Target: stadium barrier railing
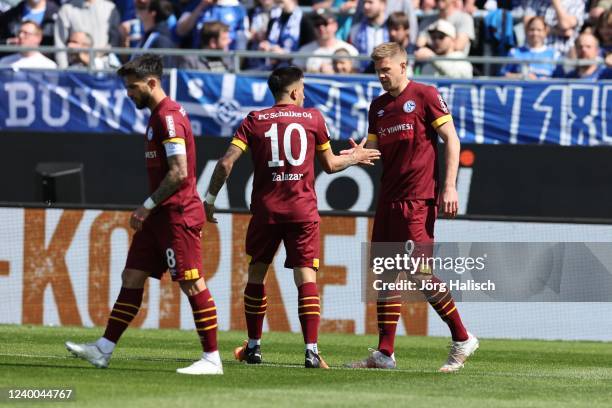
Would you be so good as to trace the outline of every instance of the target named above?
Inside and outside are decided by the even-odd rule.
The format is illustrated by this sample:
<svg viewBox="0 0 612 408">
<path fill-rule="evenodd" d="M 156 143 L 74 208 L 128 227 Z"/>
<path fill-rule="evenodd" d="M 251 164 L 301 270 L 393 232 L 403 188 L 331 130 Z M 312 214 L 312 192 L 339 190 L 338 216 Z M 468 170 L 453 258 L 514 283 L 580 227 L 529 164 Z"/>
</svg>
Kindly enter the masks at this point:
<svg viewBox="0 0 612 408">
<path fill-rule="evenodd" d="M 182 57 L 186 56 L 219 57 L 227 59 L 231 64 L 230 71 L 236 73 L 242 72 L 241 66 L 243 59 L 264 59 L 268 58 L 281 60 L 302 59 L 322 56 L 317 54 L 296 52 L 291 54 L 255 51 L 228 51 L 193 49 L 165 49 L 161 48 L 155 49 L 127 48 L 70 48 L 46 46 L 32 47 L 22 47 L 11 45 L 0 45 L 0 53 L 15 53 L 27 51 L 38 51 L 48 54 L 71 52 L 88 52 L 90 56 L 90 65 L 86 67 L 68 67 L 63 70 L 99 72 L 114 72 L 114 69 L 97 69 L 93 64 L 94 56 L 111 53 L 121 56 L 139 55 L 152 52 L 164 56 L 175 56 Z M 465 61 L 475 64 L 520 64 L 524 66 L 531 64 L 542 64 L 561 65 L 568 69 L 574 67 L 596 64 L 601 65 L 605 63 L 601 60 L 569 59 L 565 58 L 555 59 L 521 59 L 509 57 L 485 56 L 445 57 L 436 56 L 420 62 L 445 61 Z M 366 55 L 350 56 L 338 56 L 330 55 L 324 57 L 334 59 L 344 59 L 349 58 L 355 61 L 370 61 L 370 57 Z M 269 73 L 269 71 L 248 70 L 252 73 Z M 409 55 L 408 60 L 412 62 L 417 61 L 413 55 Z M 505 77 L 491 77 L 503 81 Z M 525 80 L 532 80 L 525 76 Z"/>
</svg>

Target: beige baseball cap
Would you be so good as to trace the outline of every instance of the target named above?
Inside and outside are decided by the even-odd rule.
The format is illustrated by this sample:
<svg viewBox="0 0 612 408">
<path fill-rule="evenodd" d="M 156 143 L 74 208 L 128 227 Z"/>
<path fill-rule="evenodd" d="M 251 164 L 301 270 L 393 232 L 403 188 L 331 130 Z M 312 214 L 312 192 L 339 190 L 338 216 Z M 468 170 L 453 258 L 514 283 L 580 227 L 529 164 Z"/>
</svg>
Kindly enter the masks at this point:
<svg viewBox="0 0 612 408">
<path fill-rule="evenodd" d="M 430 32 L 440 32 L 452 38 L 456 38 L 456 30 L 453 24 L 448 21 L 443 19 L 440 19 L 429 25 L 427 31 Z"/>
</svg>

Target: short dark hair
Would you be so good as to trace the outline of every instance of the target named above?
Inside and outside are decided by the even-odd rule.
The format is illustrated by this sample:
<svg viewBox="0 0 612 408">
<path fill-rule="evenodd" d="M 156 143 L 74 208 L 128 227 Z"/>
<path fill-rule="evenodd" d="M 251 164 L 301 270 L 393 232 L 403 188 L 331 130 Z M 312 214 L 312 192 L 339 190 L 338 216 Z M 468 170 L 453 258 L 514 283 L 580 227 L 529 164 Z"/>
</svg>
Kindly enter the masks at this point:
<svg viewBox="0 0 612 408">
<path fill-rule="evenodd" d="M 386 22 L 386 28 L 398 27 L 402 27 L 405 29 L 409 29 L 410 24 L 409 19 L 407 14 L 401 11 L 397 11 L 390 14 Z"/>
<path fill-rule="evenodd" d="M 293 66 L 288 66 L 275 69 L 269 77 L 267 82 L 270 90 L 274 97 L 277 99 L 282 96 L 290 85 L 304 78 L 304 73 L 299 67 Z"/>
<path fill-rule="evenodd" d="M 148 11 L 156 13 L 155 18 L 155 24 L 160 22 L 165 21 L 174 13 L 174 9 L 173 4 L 166 0 L 151 0 L 148 7 Z"/>
<path fill-rule="evenodd" d="M 223 32 L 229 32 L 230 27 L 222 22 L 218 21 L 211 21 L 203 24 L 201 31 L 201 47 L 204 48 L 208 47 L 210 40 L 214 39 L 218 39 Z"/>
<path fill-rule="evenodd" d="M 139 79 L 144 79 L 150 76 L 154 76 L 161 80 L 163 69 L 162 58 L 158 55 L 148 53 L 135 58 L 132 60 L 126 63 L 118 69 L 117 74 L 121 77 L 132 75 Z"/>
</svg>

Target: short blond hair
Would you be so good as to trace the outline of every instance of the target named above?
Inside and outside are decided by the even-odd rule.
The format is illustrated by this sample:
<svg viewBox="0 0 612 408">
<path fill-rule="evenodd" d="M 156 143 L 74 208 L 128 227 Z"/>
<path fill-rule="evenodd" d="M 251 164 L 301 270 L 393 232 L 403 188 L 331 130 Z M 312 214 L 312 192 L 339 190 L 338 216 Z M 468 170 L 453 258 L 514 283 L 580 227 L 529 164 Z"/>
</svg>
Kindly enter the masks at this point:
<svg viewBox="0 0 612 408">
<path fill-rule="evenodd" d="M 406 50 L 401 46 L 397 43 L 393 42 L 387 42 L 379 45 L 375 47 L 371 55 L 371 60 L 376 61 L 381 60 L 385 58 L 398 58 L 402 60 L 402 62 L 407 61 L 408 56 Z"/>
</svg>

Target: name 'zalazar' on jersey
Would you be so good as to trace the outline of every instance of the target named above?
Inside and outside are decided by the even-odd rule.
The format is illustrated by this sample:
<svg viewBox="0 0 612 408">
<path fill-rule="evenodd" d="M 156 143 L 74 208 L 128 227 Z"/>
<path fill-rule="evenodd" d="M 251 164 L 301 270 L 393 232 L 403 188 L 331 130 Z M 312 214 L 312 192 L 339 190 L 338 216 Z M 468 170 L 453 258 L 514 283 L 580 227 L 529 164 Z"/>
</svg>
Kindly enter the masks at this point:
<svg viewBox="0 0 612 408">
<path fill-rule="evenodd" d="M 303 173 L 287 173 L 283 172 L 279 173 L 273 172 L 272 175 L 272 181 L 276 182 L 289 181 L 298 181 L 302 179 L 303 177 Z"/>
</svg>

